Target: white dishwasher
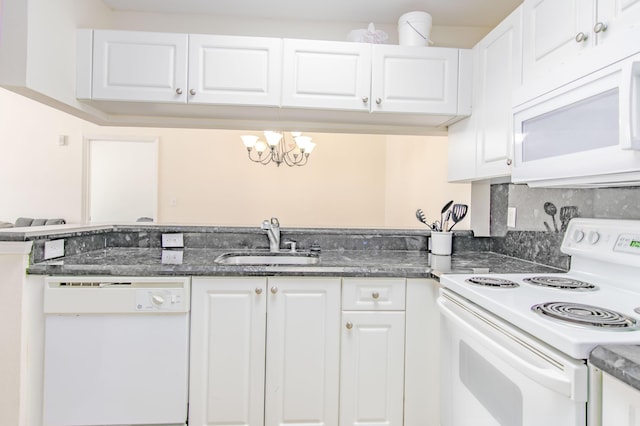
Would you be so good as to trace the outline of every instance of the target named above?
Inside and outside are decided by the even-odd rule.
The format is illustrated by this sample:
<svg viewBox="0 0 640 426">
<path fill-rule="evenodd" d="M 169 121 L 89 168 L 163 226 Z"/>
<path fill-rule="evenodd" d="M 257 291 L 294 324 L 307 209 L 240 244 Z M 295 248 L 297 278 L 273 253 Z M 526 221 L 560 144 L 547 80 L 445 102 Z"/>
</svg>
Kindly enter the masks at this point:
<svg viewBox="0 0 640 426">
<path fill-rule="evenodd" d="M 44 297 L 45 335 L 43 418 L 43 426 L 150 425 L 185 425 L 187 421 L 189 334 L 190 278 L 177 277 L 148 278 L 144 277 L 48 277 L 45 281 Z"/>
</svg>

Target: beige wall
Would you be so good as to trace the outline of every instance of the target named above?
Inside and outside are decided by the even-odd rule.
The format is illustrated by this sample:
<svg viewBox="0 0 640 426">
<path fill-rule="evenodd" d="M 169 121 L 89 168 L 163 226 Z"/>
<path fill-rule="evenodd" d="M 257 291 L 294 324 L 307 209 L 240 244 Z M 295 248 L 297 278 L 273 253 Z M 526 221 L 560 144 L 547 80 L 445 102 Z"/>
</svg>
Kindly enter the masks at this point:
<svg viewBox="0 0 640 426">
<path fill-rule="evenodd" d="M 324 134 L 313 134 L 317 146 L 307 166 L 296 168 L 263 166 L 249 162 L 239 137 L 244 131 L 100 127 L 0 88 L 0 221 L 14 221 L 18 216 L 41 217 L 64 217 L 69 222 L 80 223 L 82 219 L 83 191 L 82 179 L 83 137 L 159 137 L 159 222 L 178 223 L 257 226 L 261 220 L 273 216 L 279 217 L 283 226 L 354 227 L 421 227 L 415 218 L 415 210 L 422 207 L 430 218 L 436 219 L 443 203 L 452 197 L 458 202 L 470 202 L 470 184 L 446 184 L 446 137 Z M 58 135 L 68 135 L 68 146 L 58 146 Z M 462 222 L 460 229 L 469 228 Z"/>
</svg>

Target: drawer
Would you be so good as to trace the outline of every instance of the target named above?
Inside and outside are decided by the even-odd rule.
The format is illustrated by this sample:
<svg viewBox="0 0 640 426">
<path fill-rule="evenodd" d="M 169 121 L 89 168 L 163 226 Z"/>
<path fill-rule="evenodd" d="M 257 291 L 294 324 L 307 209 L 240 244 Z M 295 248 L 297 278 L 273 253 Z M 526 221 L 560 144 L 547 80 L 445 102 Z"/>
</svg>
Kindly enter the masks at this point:
<svg viewBox="0 0 640 426">
<path fill-rule="evenodd" d="M 405 286 L 406 280 L 403 278 L 344 278 L 342 289 L 342 310 L 390 310 L 392 311 L 405 310 Z"/>
</svg>

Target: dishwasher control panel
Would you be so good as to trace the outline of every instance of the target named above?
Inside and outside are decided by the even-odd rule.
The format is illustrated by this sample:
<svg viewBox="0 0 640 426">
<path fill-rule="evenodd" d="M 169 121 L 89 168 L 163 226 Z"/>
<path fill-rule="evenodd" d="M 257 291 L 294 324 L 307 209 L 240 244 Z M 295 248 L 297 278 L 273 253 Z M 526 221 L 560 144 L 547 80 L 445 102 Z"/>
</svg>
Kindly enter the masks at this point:
<svg viewBox="0 0 640 426">
<path fill-rule="evenodd" d="M 185 302 L 182 289 L 136 289 L 136 311 L 183 311 Z"/>
</svg>

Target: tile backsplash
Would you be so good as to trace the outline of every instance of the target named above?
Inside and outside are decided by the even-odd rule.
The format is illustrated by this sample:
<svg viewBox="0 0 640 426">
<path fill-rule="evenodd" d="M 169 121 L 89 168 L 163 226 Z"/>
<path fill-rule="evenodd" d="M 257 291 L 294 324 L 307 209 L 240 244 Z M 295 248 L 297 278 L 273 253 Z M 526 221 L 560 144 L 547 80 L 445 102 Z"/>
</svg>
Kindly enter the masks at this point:
<svg viewBox="0 0 640 426">
<path fill-rule="evenodd" d="M 530 188 L 526 185 L 506 184 L 491 185 L 491 236 L 505 236 L 507 231 L 532 231 L 555 232 L 556 228 L 561 232 L 564 224 L 573 216 L 593 218 L 631 219 L 640 220 L 640 187 L 579 189 L 566 189 Z M 516 227 L 507 229 L 507 208 L 516 208 Z"/>
<path fill-rule="evenodd" d="M 563 189 L 531 188 L 526 185 L 506 184 L 496 184 L 491 186 L 491 202 L 490 221 L 493 251 L 563 269 L 569 269 L 570 257 L 563 254 L 560 250 L 566 224 L 571 217 L 622 219 L 640 220 L 640 187 L 579 189 Z M 507 227 L 508 208 L 516 208 L 516 227 Z"/>
</svg>

